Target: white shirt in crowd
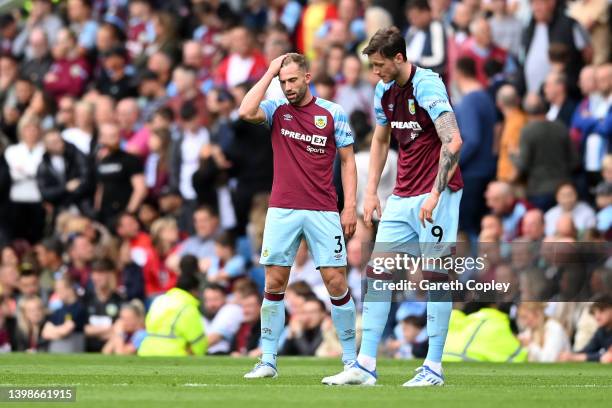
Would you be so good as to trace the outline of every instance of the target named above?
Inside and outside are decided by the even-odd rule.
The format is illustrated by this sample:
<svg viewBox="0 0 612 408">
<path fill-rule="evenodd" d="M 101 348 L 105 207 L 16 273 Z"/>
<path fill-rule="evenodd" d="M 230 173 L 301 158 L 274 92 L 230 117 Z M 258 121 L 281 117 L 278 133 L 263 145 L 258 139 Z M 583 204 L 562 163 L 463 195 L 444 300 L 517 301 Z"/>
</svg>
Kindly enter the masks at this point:
<svg viewBox="0 0 612 408">
<path fill-rule="evenodd" d="M 583 202 L 578 202 L 572 211 L 572 217 L 574 224 L 578 230 L 583 231 L 595 227 L 596 223 L 596 213 L 589 205 Z M 557 223 L 563 212 L 562 208 L 558 205 L 557 205 L 545 212 L 545 230 L 546 236 L 552 236 L 556 233 L 557 227 Z"/>
<path fill-rule="evenodd" d="M 560 323 L 553 319 L 548 318 L 544 327 L 544 340 L 542 346 L 535 341 L 532 341 L 528 346 L 528 358 L 530 362 L 553 362 L 557 361 L 559 354 L 565 351 L 570 351 L 570 341 L 565 331 Z"/>
<path fill-rule="evenodd" d="M 227 72 L 226 81 L 228 88 L 233 87 L 246 81 L 249 79 L 249 75 L 253 66 L 254 62 L 254 58 L 250 57 L 244 58 L 238 54 L 235 53 L 230 56 Z"/>
<path fill-rule="evenodd" d="M 221 308 L 211 320 L 204 317 L 203 320 L 207 335 L 214 333 L 220 334 L 223 338 L 217 343 L 208 348 L 208 354 L 225 353 L 230 353 L 232 342 L 235 335 L 238 331 L 242 323 L 243 317 L 242 309 L 239 305 L 228 303 L 221 307 Z"/>
<path fill-rule="evenodd" d="M 185 131 L 183 140 L 180 147 L 181 151 L 181 164 L 179 186 L 180 193 L 185 200 L 194 200 L 197 196 L 192 181 L 193 174 L 198 170 L 200 158 L 200 151 L 202 147 L 210 142 L 210 136 L 208 130 L 202 127 L 196 132 Z"/>
<path fill-rule="evenodd" d="M 34 203 L 41 202 L 42 198 L 37 184 L 36 177 L 37 170 L 41 162 L 45 150 L 42 143 L 37 144 L 31 151 L 24 142 L 7 146 L 5 153 L 5 158 L 9 167 L 12 183 L 10 194 L 10 201 L 24 203 Z"/>
<path fill-rule="evenodd" d="M 75 145 L 76 148 L 86 156 L 90 154 L 91 149 L 92 135 L 86 132 L 79 128 L 70 128 L 62 131 L 62 137 L 65 141 Z"/>
</svg>

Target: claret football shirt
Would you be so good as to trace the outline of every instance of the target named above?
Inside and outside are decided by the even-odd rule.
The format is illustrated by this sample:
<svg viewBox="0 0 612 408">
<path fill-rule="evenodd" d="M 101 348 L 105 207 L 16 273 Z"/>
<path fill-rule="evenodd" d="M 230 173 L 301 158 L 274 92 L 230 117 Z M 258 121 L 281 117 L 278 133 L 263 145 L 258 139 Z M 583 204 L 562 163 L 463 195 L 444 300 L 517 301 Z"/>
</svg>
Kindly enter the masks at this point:
<svg viewBox="0 0 612 408">
<path fill-rule="evenodd" d="M 353 144 L 353 138 L 346 114 L 339 105 L 314 96 L 306 106 L 293 106 L 286 99 L 266 100 L 259 105 L 266 115 L 266 121 L 272 128 L 272 137 L 274 177 L 269 207 L 326 211 L 337 211 L 337 199 L 333 182 L 333 164 L 337 149 Z"/>
</svg>

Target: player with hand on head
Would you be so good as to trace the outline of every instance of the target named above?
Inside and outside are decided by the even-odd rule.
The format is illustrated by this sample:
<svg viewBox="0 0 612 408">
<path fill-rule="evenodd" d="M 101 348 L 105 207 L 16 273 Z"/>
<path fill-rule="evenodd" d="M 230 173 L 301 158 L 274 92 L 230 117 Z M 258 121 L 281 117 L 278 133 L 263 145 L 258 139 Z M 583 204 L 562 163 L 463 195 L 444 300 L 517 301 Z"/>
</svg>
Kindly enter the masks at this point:
<svg viewBox="0 0 612 408">
<path fill-rule="evenodd" d="M 375 74 L 382 80 L 376 85 L 374 105 L 377 122 L 372 141 L 367 188 L 364 203 L 364 222 L 371 227 L 374 210 L 380 218 L 374 253 L 401 252 L 430 259 L 439 259 L 451 255 L 458 228 L 459 207 L 463 184 L 458 164 L 462 141 L 445 87 L 439 75 L 427 69 L 422 69 L 407 61 L 405 40 L 396 27 L 378 30 L 362 53 L 367 56 Z M 363 307 L 363 332 L 361 346 L 357 362 L 341 373 L 327 379 L 326 383 L 335 385 L 346 384 L 372 385 L 376 383 L 376 360 L 377 350 L 390 310 L 391 292 L 375 291 L 373 281 L 392 277 L 375 275 L 371 265 L 367 269 L 368 284 Z M 405 383 L 406 387 L 444 385 L 441 362 L 452 306 L 449 292 L 429 290 L 427 306 L 427 328 L 429 347 L 426 359 L 413 378 Z M 387 156 L 391 135 L 398 141 L 399 151 L 396 185 L 383 214 L 376 192 Z M 424 278 L 431 280 L 447 280 L 447 271 L 435 268 L 446 263 L 428 262 L 432 267 L 423 268 Z"/>
<path fill-rule="evenodd" d="M 343 349 L 342 361 L 347 367 L 356 361 L 355 321 L 356 317 L 355 305 L 349 293 L 346 276 L 346 255 L 345 242 L 354 234 L 356 226 L 356 186 L 357 178 L 353 147 L 353 138 L 345 112 L 339 105 L 312 95 L 309 89 L 311 78 L 304 55 L 291 53 L 279 57 L 272 61 L 266 73 L 245 96 L 239 110 L 241 119 L 258 124 L 267 123 L 271 128 L 272 136 L 274 180 L 266 221 L 260 262 L 265 266 L 265 289 L 261 312 L 261 360 L 244 378 L 278 377 L 276 358 L 279 338 L 284 328 L 285 318 L 284 294 L 293 262 L 302 237 L 306 240 L 316 266 L 320 271 L 331 298 L 333 322 Z M 344 202 L 342 214 L 338 214 L 336 193 L 333 183 L 333 164 L 337 151 L 340 159 Z M 271 82 L 276 75 L 286 98 L 262 101 Z"/>
</svg>

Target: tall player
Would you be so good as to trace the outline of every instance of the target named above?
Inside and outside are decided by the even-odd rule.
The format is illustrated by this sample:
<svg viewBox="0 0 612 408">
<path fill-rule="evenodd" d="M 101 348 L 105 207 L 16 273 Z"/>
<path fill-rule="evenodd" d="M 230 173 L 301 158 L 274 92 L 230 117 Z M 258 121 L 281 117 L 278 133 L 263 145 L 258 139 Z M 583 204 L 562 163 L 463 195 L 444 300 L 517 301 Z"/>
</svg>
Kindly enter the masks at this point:
<svg viewBox="0 0 612 408">
<path fill-rule="evenodd" d="M 364 207 L 364 221 L 370 226 L 374 210 L 381 218 L 376 238 L 375 252 L 403 252 L 435 260 L 452 254 L 452 242 L 456 240 L 460 202 L 463 182 L 457 165 L 462 141 L 443 82 L 438 75 L 429 70 L 420 68 L 407 61 L 405 41 L 396 27 L 378 30 L 362 53 L 367 55 L 374 72 L 381 79 L 375 91 L 376 126 L 371 147 L 368 181 Z M 364 300 L 362 341 L 357 363 L 341 373 L 328 379 L 328 384 L 354 384 L 373 385 L 376 381 L 376 362 L 377 348 L 388 317 L 391 297 L 389 293 L 376 293 L 372 281 L 383 276 L 373 276 L 368 267 L 368 291 Z M 412 379 L 402 385 L 406 387 L 444 385 L 441 362 L 452 306 L 448 293 L 430 291 L 427 306 L 427 331 L 429 338 L 429 349 L 425 361 Z M 383 213 L 376 193 L 388 151 L 391 134 L 399 144 L 398 170 L 395 189 Z M 428 262 L 431 267 L 423 270 L 423 275 L 430 279 L 445 280 L 447 271 L 439 268 L 444 262 Z"/>
<path fill-rule="evenodd" d="M 245 96 L 239 111 L 241 118 L 254 123 L 266 123 L 271 126 L 274 157 L 274 179 L 265 228 L 260 262 L 265 265 L 265 289 L 261 312 L 261 343 L 263 354 L 260 362 L 244 378 L 278 377 L 276 358 L 279 337 L 285 324 L 284 294 L 290 272 L 301 238 L 305 238 L 316 266 L 320 271 L 331 298 L 332 308 L 332 319 L 343 349 L 342 359 L 346 367 L 356 362 L 355 326 L 356 310 L 347 286 L 345 236 L 348 240 L 354 233 L 356 226 L 356 187 L 357 177 L 353 149 L 353 138 L 346 115 L 339 105 L 313 96 L 308 88 L 311 78 L 304 55 L 290 53 L 273 60 L 264 76 Z M 333 182 L 333 163 L 337 151 L 339 155 L 344 196 L 344 208 L 340 217 L 337 210 L 337 199 Z M 261 101 L 273 78 L 278 75 L 285 99 Z"/>
</svg>

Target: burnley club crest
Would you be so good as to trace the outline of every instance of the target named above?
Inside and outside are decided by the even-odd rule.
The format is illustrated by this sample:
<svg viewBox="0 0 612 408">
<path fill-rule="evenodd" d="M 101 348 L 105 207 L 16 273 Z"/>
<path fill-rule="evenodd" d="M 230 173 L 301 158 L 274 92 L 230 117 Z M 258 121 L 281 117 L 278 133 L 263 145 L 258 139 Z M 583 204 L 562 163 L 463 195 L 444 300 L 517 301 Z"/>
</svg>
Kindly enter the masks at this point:
<svg viewBox="0 0 612 408">
<path fill-rule="evenodd" d="M 323 115 L 324 116 L 315 116 L 314 118 L 314 122 L 315 126 L 319 129 L 324 129 L 327 125 L 327 117 Z"/>
<path fill-rule="evenodd" d="M 408 105 L 410 114 L 414 115 L 416 112 L 415 106 L 414 99 L 409 99 L 408 101 Z"/>
</svg>

